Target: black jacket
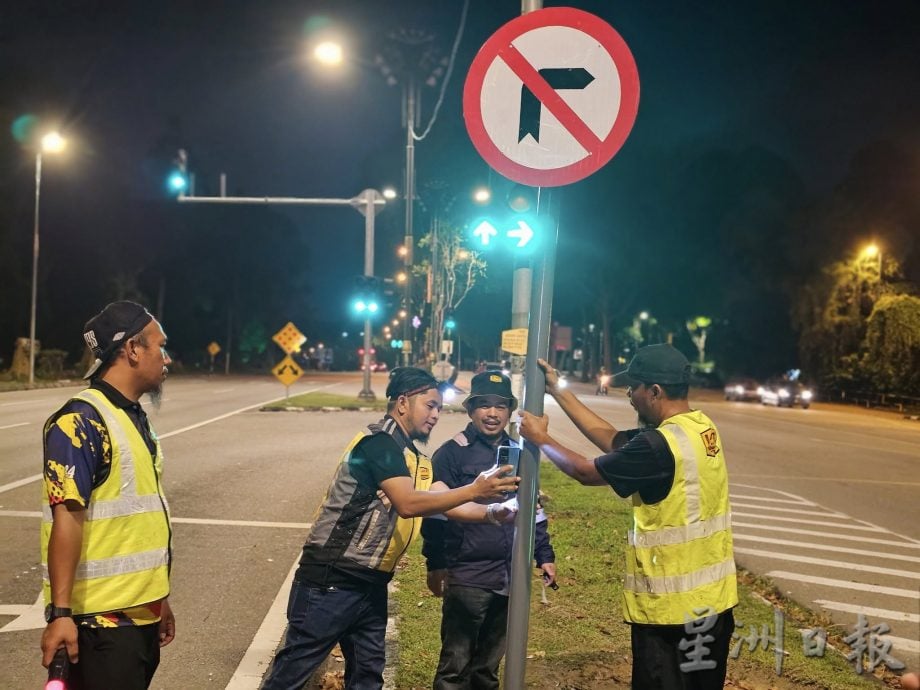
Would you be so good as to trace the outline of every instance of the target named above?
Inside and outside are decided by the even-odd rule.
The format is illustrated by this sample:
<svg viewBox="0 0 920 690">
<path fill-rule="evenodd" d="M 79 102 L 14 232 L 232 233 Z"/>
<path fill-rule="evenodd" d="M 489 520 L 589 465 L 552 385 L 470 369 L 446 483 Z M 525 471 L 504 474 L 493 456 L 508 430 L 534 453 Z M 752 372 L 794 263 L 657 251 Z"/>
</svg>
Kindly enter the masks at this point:
<svg viewBox="0 0 920 690">
<path fill-rule="evenodd" d="M 424 519 L 421 531 L 424 541 L 422 549 L 429 570 L 448 569 L 448 585 L 463 585 L 498 591 L 504 589 L 508 583 L 514 533 L 514 524 L 497 526 L 487 523 L 466 523 L 448 520 L 439 516 Z M 478 434 L 471 422 L 465 429 L 440 447 L 433 456 L 434 481 L 442 481 L 453 489 L 472 482 L 481 472 L 495 465 L 496 448 Z M 541 508 L 538 512 L 535 530 L 535 558 L 537 566 L 555 561 L 555 555 L 550 543 L 546 520 Z M 501 445 L 515 445 L 507 435 L 503 434 Z"/>
</svg>

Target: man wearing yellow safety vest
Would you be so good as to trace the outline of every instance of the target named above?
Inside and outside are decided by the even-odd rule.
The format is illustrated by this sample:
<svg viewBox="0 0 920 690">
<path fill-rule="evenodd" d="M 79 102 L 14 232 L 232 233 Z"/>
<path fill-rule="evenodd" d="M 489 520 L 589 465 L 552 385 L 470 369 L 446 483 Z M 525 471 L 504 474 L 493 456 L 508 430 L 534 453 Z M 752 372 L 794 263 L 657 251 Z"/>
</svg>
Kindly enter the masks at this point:
<svg viewBox="0 0 920 690">
<path fill-rule="evenodd" d="M 620 432 L 581 403 L 570 390 L 558 387 L 558 375 L 544 360 L 537 360 L 546 375 L 546 389 L 585 436 L 606 453 L 592 461 L 560 445 L 548 434 L 548 418 L 525 413 L 520 432 L 565 473 L 585 485 L 610 485 L 620 497 L 631 497 L 633 518 L 629 533 L 624 584 L 624 617 L 631 626 L 633 689 L 722 689 L 726 673 L 726 661 L 734 625 L 732 609 L 738 603 L 727 476 L 721 438 L 713 422 L 700 411 L 691 410 L 687 401 L 690 365 L 685 356 L 668 344 L 640 348 L 625 371 L 614 376 L 614 386 L 627 386 L 627 394 L 642 428 Z"/>
<path fill-rule="evenodd" d="M 160 648 L 174 640 L 175 622 L 168 602 L 171 555 L 171 532 L 168 509 L 161 485 L 162 455 L 158 439 L 138 401 L 146 392 L 158 406 L 169 360 L 163 328 L 144 307 L 130 301 L 113 302 L 86 323 L 83 336 L 95 359 L 85 376 L 91 383 L 49 418 L 44 427 L 44 468 L 41 549 L 47 626 L 41 640 L 43 663 L 47 668 L 58 648 L 65 648 L 72 665 L 68 688 L 138 690 L 148 687 L 159 662 Z"/>
</svg>

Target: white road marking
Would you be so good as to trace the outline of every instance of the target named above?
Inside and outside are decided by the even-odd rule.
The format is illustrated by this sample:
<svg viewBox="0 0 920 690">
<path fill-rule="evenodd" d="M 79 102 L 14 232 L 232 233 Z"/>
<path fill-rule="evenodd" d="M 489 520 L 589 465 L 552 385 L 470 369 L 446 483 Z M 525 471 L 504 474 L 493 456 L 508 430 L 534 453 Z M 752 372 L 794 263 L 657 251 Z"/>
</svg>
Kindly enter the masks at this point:
<svg viewBox="0 0 920 690">
<path fill-rule="evenodd" d="M 32 483 L 41 479 L 43 475 L 40 473 L 4 485 L 0 485 L 0 494 Z"/>
<path fill-rule="evenodd" d="M 838 512 L 826 510 L 801 510 L 789 508 L 776 507 L 742 503 L 737 503 L 732 500 L 732 507 L 750 508 L 759 510 L 780 512 L 781 513 L 798 514 L 811 516 L 828 517 L 847 518 L 847 515 Z"/>
<path fill-rule="evenodd" d="M 889 552 L 882 552 L 828 545 L 812 542 L 803 542 L 742 534 L 733 530 L 733 538 L 734 542 L 743 541 L 750 541 L 827 551 L 872 557 L 882 559 L 900 560 L 917 563 L 917 555 L 894 554 Z"/>
<path fill-rule="evenodd" d="M 212 391 L 213 395 L 231 392 L 236 389 L 234 388 L 227 388 L 225 389 L 221 389 Z"/>
<path fill-rule="evenodd" d="M 920 622 L 920 615 L 916 614 L 886 609 L 882 609 L 825 600 L 816 600 L 813 602 L 827 609 L 849 613 L 864 614 L 870 617 L 890 621 Z"/>
<path fill-rule="evenodd" d="M 896 480 L 877 480 L 861 478 L 857 478 L 817 476 L 766 475 L 768 474 L 746 473 L 736 473 L 731 476 L 735 478 L 742 477 L 748 477 L 764 479 L 789 480 L 796 481 L 816 481 L 824 483 L 831 481 L 847 483 L 848 484 L 880 484 L 902 486 L 920 486 L 920 482 L 908 482 Z M 904 453 L 915 457 L 915 451 L 913 456 L 909 453 Z"/>
<path fill-rule="evenodd" d="M 34 399 L 36 400 L 31 400 L 11 402 L 0 403 L 0 407 L 26 405 L 40 403 L 44 403 L 57 399 Z"/>
<path fill-rule="evenodd" d="M 827 522 L 816 520 L 810 520 L 806 523 L 813 526 L 817 525 L 861 531 L 867 531 L 877 533 L 882 532 L 894 534 L 886 529 L 873 526 L 867 526 L 857 525 L 835 522 Z M 762 515 L 753 513 L 737 512 L 733 510 L 731 515 L 751 518 L 784 522 L 792 522 L 800 524 L 805 521 L 800 518 L 791 518 L 768 515 Z"/>
<path fill-rule="evenodd" d="M 892 643 L 892 646 L 896 649 L 903 649 L 906 651 L 915 653 L 920 652 L 920 642 L 911 639 L 890 635 L 885 635 L 884 638 Z"/>
<path fill-rule="evenodd" d="M 285 528 L 306 530 L 310 528 L 311 523 L 289 522 L 253 521 L 218 519 L 196 518 L 171 517 L 170 521 L 175 524 L 194 524 L 219 526 L 252 527 Z M 42 518 L 42 511 L 26 511 L 0 510 L 0 517 Z"/>
<path fill-rule="evenodd" d="M 20 613 L 10 613 L 4 615 L 17 615 L 17 617 L 1 628 L 0 632 L 10 632 L 45 628 L 46 624 L 44 617 L 44 600 L 43 593 L 39 592 L 37 599 L 32 605 L 18 606 L 4 606 L 3 609 L 9 609 L 16 608 L 20 609 Z"/>
<path fill-rule="evenodd" d="M 735 547 L 733 552 L 742 554 L 762 557 L 833 568 L 838 568 L 878 574 L 920 580 L 920 572 L 906 570 L 885 568 L 877 566 L 857 564 L 850 562 L 825 559 L 796 555 L 780 552 Z"/>
<path fill-rule="evenodd" d="M 286 616 L 286 609 L 293 577 L 299 564 L 299 554 L 287 575 L 252 641 L 227 685 L 225 690 L 254 690 L 258 688 L 284 632 L 287 623 Z"/>
<path fill-rule="evenodd" d="M 169 520 L 173 523 L 229 526 L 250 527 L 267 527 L 278 528 L 309 529 L 312 523 L 300 523 L 257 521 L 230 520 L 222 519 L 185 518 L 173 517 Z"/>
<path fill-rule="evenodd" d="M 159 438 L 163 439 L 186 432 L 235 415 L 244 412 L 261 407 L 268 404 L 283 399 L 279 397 L 274 398 L 254 404 L 205 420 L 201 422 L 178 429 L 167 433 L 159 434 Z M 314 389 L 305 391 L 297 395 L 313 392 L 334 386 L 339 384 L 331 384 Z"/>
<path fill-rule="evenodd" d="M 246 411 L 283 399 L 279 397 L 275 397 L 268 400 L 251 405 L 205 420 L 201 422 L 166 433 L 159 434 L 159 438 L 163 439 L 186 432 Z M 43 474 L 37 474 L 4 485 L 0 485 L 0 494 L 24 486 L 41 479 Z M 332 387 L 340 384 L 330 384 L 310 390 L 307 390 L 297 394 L 305 394 Z"/>
<path fill-rule="evenodd" d="M 782 503 L 796 505 L 804 505 L 815 506 L 815 503 L 803 499 L 799 500 L 780 499 L 738 494 L 732 494 L 731 497 L 732 503 L 737 499 L 752 500 L 764 502 L 769 502 Z"/>
<path fill-rule="evenodd" d="M 24 511 L 4 510 L 0 510 L 0 517 L 13 517 L 36 518 L 42 518 L 42 511 Z"/>
<path fill-rule="evenodd" d="M 784 579 L 812 584 L 871 592 L 875 593 L 920 600 L 920 591 L 860 583 L 847 580 L 819 577 L 785 571 L 771 571 L 764 574 L 768 577 Z"/>
<path fill-rule="evenodd" d="M 28 425 L 31 423 L 29 422 L 19 422 L 21 423 L 16 423 L 8 425 L 2 426 L 0 426 L 0 430 L 9 429 Z"/>
<path fill-rule="evenodd" d="M 740 522 L 733 520 L 732 523 L 733 527 L 739 527 L 769 530 L 775 532 L 781 532 L 824 537 L 840 540 L 852 541 L 880 545 L 888 545 L 907 548 L 920 549 L 920 544 L 913 542 L 906 542 L 891 540 L 886 540 L 867 537 L 854 536 L 838 534 L 822 531 L 800 529 L 763 524 Z"/>
</svg>

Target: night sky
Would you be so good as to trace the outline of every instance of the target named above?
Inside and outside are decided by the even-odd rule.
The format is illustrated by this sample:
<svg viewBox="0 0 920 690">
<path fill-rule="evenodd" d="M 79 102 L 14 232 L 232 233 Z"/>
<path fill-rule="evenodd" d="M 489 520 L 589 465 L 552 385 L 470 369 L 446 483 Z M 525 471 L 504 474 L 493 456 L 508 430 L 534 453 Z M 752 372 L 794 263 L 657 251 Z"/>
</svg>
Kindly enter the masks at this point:
<svg viewBox="0 0 920 690">
<path fill-rule="evenodd" d="M 66 157 L 45 160 L 41 209 L 42 246 L 38 338 L 78 356 L 82 321 L 112 298 L 134 297 L 154 306 L 164 284 L 163 319 L 172 342 L 191 362 L 210 340 L 224 337 L 225 305 L 232 295 L 249 320 L 262 320 L 271 333 L 290 318 L 315 341 L 357 328 L 345 315 L 346 291 L 362 268 L 363 218 L 350 209 L 193 209 L 170 202 L 163 184 L 176 148 L 187 148 L 198 194 L 217 194 L 219 173 L 227 173 L 229 194 L 350 198 L 366 187 L 403 186 L 404 152 L 400 88 L 389 88 L 369 61 L 398 29 L 429 31 L 446 57 L 459 27 L 463 2 L 267 2 L 124 3 L 94 2 L 8 2 L 0 12 L 0 272 L 0 357 L 8 363 L 14 338 L 28 335 L 34 190 L 34 151 L 13 137 L 12 126 L 25 113 L 61 126 L 71 143 Z M 598 303 L 620 327 L 647 308 L 672 332 L 692 314 L 710 314 L 720 322 L 726 366 L 736 372 L 795 364 L 794 334 L 787 315 L 798 284 L 829 260 L 839 260 L 869 237 L 880 239 L 915 279 L 920 271 L 917 199 L 920 195 L 920 4 L 910 1 L 580 2 L 571 4 L 602 17 L 622 35 L 636 59 L 642 87 L 637 121 L 624 147 L 599 174 L 552 193 L 561 211 L 554 319 L 577 328 L 599 319 Z M 425 233 L 442 187 L 450 190 L 456 222 L 461 223 L 467 190 L 483 181 L 506 186 L 475 153 L 462 123 L 461 94 L 465 75 L 478 48 L 500 26 L 521 12 L 518 2 L 472 0 L 445 100 L 429 138 L 417 143 L 416 237 Z M 507 324 L 483 323 L 474 315 L 486 307 L 510 314 L 510 261 L 490 264 L 488 280 L 458 316 L 482 352 Z M 317 71 L 304 56 L 312 31 L 339 27 L 360 60 L 335 76 Z M 405 208 L 396 200 L 378 217 L 377 275 L 393 275 Z M 439 91 L 424 89 L 421 122 L 427 125 Z"/>
</svg>

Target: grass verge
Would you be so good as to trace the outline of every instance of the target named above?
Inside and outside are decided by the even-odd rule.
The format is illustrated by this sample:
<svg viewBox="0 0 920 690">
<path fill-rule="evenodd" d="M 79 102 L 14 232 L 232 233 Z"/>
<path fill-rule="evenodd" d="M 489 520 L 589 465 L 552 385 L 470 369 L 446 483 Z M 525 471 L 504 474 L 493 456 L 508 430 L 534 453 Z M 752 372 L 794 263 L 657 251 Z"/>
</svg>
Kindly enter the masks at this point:
<svg viewBox="0 0 920 690">
<path fill-rule="evenodd" d="M 546 496 L 552 541 L 557 555 L 558 592 L 547 590 L 548 603 L 541 603 L 541 582 L 534 577 L 528 642 L 527 687 L 576 689 L 629 688 L 630 669 L 630 638 L 628 625 L 621 621 L 621 598 L 625 535 L 630 519 L 629 506 L 607 489 L 583 487 L 566 478 L 553 465 L 541 464 L 541 487 Z M 743 572 L 739 574 L 739 605 L 735 611 L 738 637 L 746 637 L 766 626 L 774 632 L 774 605 L 784 612 L 785 627 L 782 675 L 776 675 L 774 645 L 765 650 L 758 646 L 752 650 L 742 640 L 738 659 L 729 658 L 729 688 L 806 688 L 832 690 L 849 690 L 880 687 L 879 678 L 857 674 L 844 655 L 849 652 L 828 621 L 791 602 L 785 601 L 770 583 Z M 439 655 L 440 600 L 429 594 L 425 582 L 425 567 L 418 543 L 413 546 L 397 573 L 391 611 L 397 615 L 398 659 L 389 660 L 398 667 L 395 686 L 401 690 L 430 688 Z M 805 657 L 801 631 L 820 627 L 828 631 L 829 643 L 823 657 Z"/>
<path fill-rule="evenodd" d="M 355 397 L 317 391 L 294 396 L 289 398 L 264 405 L 263 410 L 283 410 L 298 409 L 306 411 L 320 411 L 325 409 L 364 410 L 372 410 L 382 412 L 386 410 L 387 402 L 386 398 L 379 398 L 373 401 L 360 400 Z M 443 411 L 450 412 L 463 412 L 462 408 L 458 405 L 449 404 L 444 406 Z"/>
</svg>

